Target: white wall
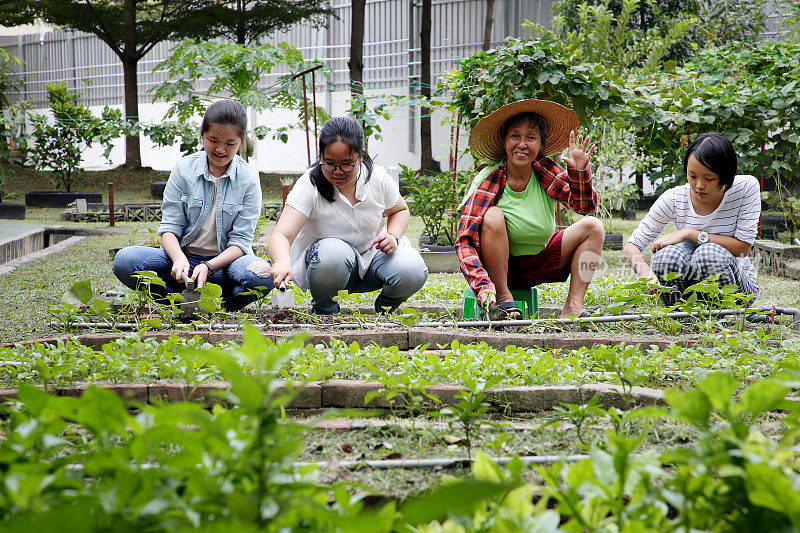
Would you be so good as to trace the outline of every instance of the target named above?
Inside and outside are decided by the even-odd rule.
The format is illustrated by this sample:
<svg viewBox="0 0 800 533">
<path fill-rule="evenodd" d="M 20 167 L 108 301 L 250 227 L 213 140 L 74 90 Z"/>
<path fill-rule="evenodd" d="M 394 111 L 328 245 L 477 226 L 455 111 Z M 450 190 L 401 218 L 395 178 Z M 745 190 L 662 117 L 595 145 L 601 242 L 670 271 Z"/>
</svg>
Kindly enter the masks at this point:
<svg viewBox="0 0 800 533">
<path fill-rule="evenodd" d="M 369 139 L 369 151 L 377 163 L 386 166 L 400 163 L 416 168 L 420 166 L 419 110 L 414 110 L 413 139 L 416 150 L 412 150 L 410 135 L 410 110 L 408 106 L 390 109 L 391 120 L 380 119 L 382 140 Z M 305 129 L 290 131 L 288 143 L 274 140 L 269 136 L 256 143 L 254 155 L 250 161 L 258 170 L 266 172 L 302 172 L 308 165 Z M 155 147 L 144 134 L 141 139 L 142 164 L 158 170 L 170 170 L 181 156 L 178 145 L 168 148 Z M 434 157 L 440 161 L 443 170 L 447 170 L 449 157 L 450 126 L 441 122 L 449 117 L 446 113 L 439 111 L 432 116 L 433 148 Z M 109 165 L 102 156 L 102 148 L 92 147 L 83 154 L 83 167 L 87 169 L 106 169 L 125 162 L 124 139 L 115 140 Z M 295 112 L 281 109 L 258 114 L 253 125 L 253 113 L 249 113 L 250 127 L 264 125 L 274 128 L 298 122 Z M 344 115 L 349 108 L 349 91 L 331 92 L 330 108 L 325 93 L 317 95 L 317 106 L 331 110 L 332 116 Z M 156 123 L 162 120 L 169 106 L 165 103 L 143 103 L 139 105 L 140 120 L 144 123 Z M 313 118 L 309 117 L 311 152 L 312 162 L 317 157 L 313 132 Z M 471 165 L 471 157 L 461 157 L 460 167 L 467 168 Z M 462 154 L 466 146 L 467 138 L 462 135 L 458 145 Z M 102 107 L 91 107 L 96 117 L 101 113 Z M 368 91 L 367 95 L 386 94 L 386 91 Z M 396 90 L 393 94 L 406 95 L 402 90 Z M 47 113 L 47 109 L 40 109 L 39 113 Z M 199 127 L 201 116 L 195 119 Z"/>
</svg>

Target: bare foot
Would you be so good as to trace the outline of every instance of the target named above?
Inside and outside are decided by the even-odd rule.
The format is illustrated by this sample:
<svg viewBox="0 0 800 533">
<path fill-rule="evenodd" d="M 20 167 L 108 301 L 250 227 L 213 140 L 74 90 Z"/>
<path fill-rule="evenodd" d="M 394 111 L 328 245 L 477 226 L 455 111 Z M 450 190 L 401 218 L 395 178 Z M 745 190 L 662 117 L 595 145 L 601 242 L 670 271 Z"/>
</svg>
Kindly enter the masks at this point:
<svg viewBox="0 0 800 533">
<path fill-rule="evenodd" d="M 584 311 L 583 307 L 565 305 L 565 306 L 559 316 L 559 318 L 572 318 L 580 316 Z"/>
</svg>

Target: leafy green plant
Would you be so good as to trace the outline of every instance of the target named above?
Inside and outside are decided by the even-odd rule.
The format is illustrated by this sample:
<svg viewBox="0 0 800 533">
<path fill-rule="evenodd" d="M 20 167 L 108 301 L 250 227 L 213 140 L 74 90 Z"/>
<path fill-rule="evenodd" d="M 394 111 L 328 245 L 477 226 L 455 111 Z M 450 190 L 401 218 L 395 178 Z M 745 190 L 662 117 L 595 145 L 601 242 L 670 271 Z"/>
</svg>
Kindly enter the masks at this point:
<svg viewBox="0 0 800 533">
<path fill-rule="evenodd" d="M 457 224 L 459 214 L 456 209 L 470 182 L 470 175 L 462 172 L 431 175 L 415 172 L 401 164 L 403 174 L 403 184 L 408 190 L 413 202 L 411 209 L 415 215 L 422 219 L 424 233 L 429 236 L 430 244 L 453 244 L 456 236 L 450 228 Z"/>
<path fill-rule="evenodd" d="M 199 129 L 199 125 L 185 120 L 179 121 L 162 121 L 158 123 L 146 125 L 141 128 L 143 132 L 156 146 L 165 147 L 173 146 L 176 142 L 180 142 L 179 149 L 184 155 L 188 155 L 197 150 L 200 143 L 198 133 Z"/>
<path fill-rule="evenodd" d="M 31 138 L 28 128 L 32 107 L 31 103 L 23 100 L 7 106 L 1 106 L 0 113 L 0 162 L 6 162 L 14 164 L 23 164 L 28 156 L 28 149 Z"/>
<path fill-rule="evenodd" d="M 794 195 L 790 193 L 783 184 L 779 182 L 775 191 L 768 191 L 762 192 L 762 200 L 771 206 L 773 210 L 777 211 L 784 215 L 787 227 L 791 237 L 795 237 L 800 230 L 800 195 Z"/>
<path fill-rule="evenodd" d="M 467 450 L 468 460 L 472 461 L 472 451 L 475 439 L 479 437 L 483 420 L 490 406 L 486 399 L 486 389 L 493 386 L 502 380 L 498 376 L 485 381 L 465 380 L 464 385 L 468 391 L 459 391 L 456 396 L 457 402 L 453 407 L 445 407 L 439 410 L 438 415 L 446 420 L 451 430 L 458 424 L 464 434 L 464 439 L 460 441 Z"/>
<path fill-rule="evenodd" d="M 603 0 L 595 4 L 585 2 L 575 6 L 568 21 L 561 13 L 555 17 L 551 28 L 554 34 L 563 44 L 563 52 L 575 62 L 596 63 L 618 72 L 646 76 L 661 69 L 670 48 L 683 39 L 696 23 L 697 19 L 691 16 L 680 16 L 645 29 L 631 23 L 637 15 L 642 2 L 638 0 L 624 0 L 614 3 L 618 10 L 612 9 L 610 0 Z M 523 26 L 545 32 L 545 28 L 527 21 Z"/>
<path fill-rule="evenodd" d="M 57 321 L 56 327 L 61 331 L 68 332 L 72 331 L 76 319 L 81 313 L 80 307 L 90 301 L 92 297 L 91 281 L 87 280 L 77 282 L 70 287 L 62 296 L 58 307 L 48 309 L 49 314 Z"/>
<path fill-rule="evenodd" d="M 0 203 L 3 203 L 4 199 L 7 199 L 8 195 L 5 194 L 4 190 L 6 179 L 8 176 L 8 170 L 4 165 L 0 165 Z"/>
<path fill-rule="evenodd" d="M 593 448 L 590 452 L 590 458 L 567 467 L 563 462 L 538 470 L 543 479 L 545 493 L 555 501 L 557 511 L 562 514 L 563 528 L 568 531 L 584 530 L 605 531 L 665 530 L 667 525 L 666 517 L 658 497 L 658 491 L 653 485 L 654 480 L 664 475 L 660 462 L 655 451 L 635 453 L 640 440 L 614 432 L 608 432 L 605 449 Z"/>
<path fill-rule="evenodd" d="M 557 406 L 553 409 L 569 422 L 573 426 L 579 442 L 584 449 L 591 447 L 593 443 L 589 441 L 585 426 L 590 420 L 595 419 L 603 415 L 604 411 L 599 405 L 599 396 L 593 395 L 588 402 L 579 404 L 565 404 Z M 562 422 L 559 418 L 554 418 L 542 425 L 541 428 L 560 425 Z"/>
<path fill-rule="evenodd" d="M 329 504 L 326 487 L 315 485 L 308 469 L 296 469 L 291 464 L 298 447 L 299 425 L 281 419 L 282 408 L 298 391 L 276 379 L 276 368 L 303 343 L 301 339 L 279 346 L 267 343 L 254 328 L 248 327 L 243 344 L 233 353 L 205 346 L 186 352 L 186 356 L 216 367 L 231 384 L 230 391 L 221 395 L 229 408 L 218 403 L 211 409 L 184 403 L 143 406 L 135 414 L 112 392 L 90 386 L 80 398 L 56 397 L 32 386 L 20 387 L 17 402 L 2 404 L 0 452 L 6 482 L 0 486 L 0 524 L 4 530 L 17 530 L 38 523 L 91 523 L 96 528 L 151 529 L 155 530 L 231 528 L 239 530 L 280 531 L 288 529 L 334 530 L 363 519 L 377 531 L 388 531 L 395 515 L 393 503 L 376 516 L 364 510 L 356 498 L 349 498 L 335 484 L 331 488 L 338 496 Z"/>
<path fill-rule="evenodd" d="M 0 50 L 0 110 L 9 104 L 9 93 L 18 90 L 20 84 L 20 80 L 14 73 L 13 66 L 24 64 L 21 60 L 4 49 Z"/>
<path fill-rule="evenodd" d="M 34 165 L 40 170 L 53 170 L 56 187 L 63 186 L 67 192 L 71 191 L 73 186 L 81 183 L 85 177 L 84 172 L 80 167 L 83 152 L 96 142 L 105 148 L 103 156 L 108 158 L 113 147 L 113 140 L 126 132 L 129 128 L 120 111 L 106 106 L 99 117 L 94 117 L 88 107 L 78 104 L 78 96 L 70 92 L 64 83 L 48 84 L 47 88 L 54 121 L 52 126 L 45 115 L 33 115 L 32 120 L 34 129 L 33 138 L 37 149 L 29 152 L 29 156 Z"/>
<path fill-rule="evenodd" d="M 790 449 L 798 442 L 800 431 L 793 416 L 787 418 L 788 429 L 779 440 L 767 439 L 757 427 L 748 423 L 770 409 L 783 408 L 796 413 L 797 406 L 784 400 L 789 388 L 778 380 L 763 380 L 750 385 L 738 401 L 732 397 L 740 382 L 728 373 L 715 373 L 700 383 L 699 388 L 686 391 L 666 391 L 665 396 L 678 419 L 702 428 L 705 432 L 696 446 L 676 449 L 665 453 L 664 460 L 675 467 L 675 476 L 667 481 L 665 488 L 678 512 L 676 525 L 712 531 L 722 527 L 743 531 L 768 522 L 777 528 L 800 526 L 800 495 L 795 487 L 799 477 L 795 460 L 797 452 Z"/>
<path fill-rule="evenodd" d="M 612 184 L 602 181 L 598 191 L 600 199 L 600 207 L 597 212 L 598 216 L 602 219 L 607 220 L 626 209 L 629 201 L 637 199 L 641 197 L 640 192 L 636 184 L 619 182 Z"/>
<path fill-rule="evenodd" d="M 375 397 L 384 397 L 396 417 L 398 407 L 404 411 L 413 419 L 417 417 L 425 406 L 434 403 L 441 403 L 438 398 L 428 393 L 427 388 L 435 384 L 431 381 L 422 376 L 402 371 L 385 371 L 379 368 L 374 368 L 373 372 L 377 375 L 377 379 L 383 387 L 375 391 L 371 391 L 365 395 L 364 404 L 368 405 Z"/>
<path fill-rule="evenodd" d="M 292 80 L 292 74 L 280 75 L 275 83 L 267 88 L 259 86 L 260 81 L 278 65 L 283 65 L 292 73 L 304 70 L 310 65 L 303 59 L 301 52 L 286 42 L 275 44 L 246 44 L 220 43 L 208 41 L 185 41 L 171 49 L 170 56 L 156 66 L 154 70 L 166 73 L 168 79 L 151 90 L 155 98 L 172 103 L 165 118 L 177 117 L 179 124 L 173 132 L 163 132 L 165 142 L 171 136 L 180 136 L 184 146 L 188 146 L 187 129 L 181 129 L 180 124 L 186 124 L 193 117 L 203 114 L 208 103 L 221 97 L 231 97 L 246 107 L 258 111 L 265 111 L 277 108 L 296 110 L 298 114 L 298 123 L 292 127 L 302 127 L 304 114 L 301 79 Z M 273 137 L 284 142 L 289 141 L 285 128 L 273 132 Z M 257 138 L 264 138 L 270 129 L 263 125 L 253 129 Z M 209 80 L 207 88 L 200 92 L 194 90 L 200 80 Z M 316 112 L 324 120 L 328 119 L 325 109 L 317 107 Z M 149 131 L 160 132 L 158 127 Z"/>
<path fill-rule="evenodd" d="M 615 72 L 597 64 L 585 63 L 576 64 L 564 54 L 561 41 L 554 35 L 548 32 L 540 38 L 524 40 L 508 38 L 504 45 L 491 50 L 478 52 L 458 62 L 459 69 L 451 71 L 438 87 L 441 92 L 450 92 L 452 98 L 448 105 L 456 112 L 463 126 L 470 129 L 482 118 L 506 103 L 525 98 L 540 98 L 554 101 L 575 109 L 579 116 L 594 118 L 621 111 L 626 107 L 633 94 Z"/>
<path fill-rule="evenodd" d="M 774 41 L 766 40 L 750 47 L 735 43 L 699 51 L 697 57 L 682 67 L 652 76 L 649 81 L 635 87 L 636 97 L 631 100 L 630 122 L 636 129 L 636 147 L 643 155 L 644 171 L 660 190 L 673 186 L 683 175 L 683 158 L 686 144 L 700 133 L 718 131 L 729 137 L 738 155 L 740 168 L 755 170 L 763 167 L 762 175 L 780 175 L 784 183 L 793 182 L 800 173 L 800 163 L 797 158 L 788 156 L 796 151 L 800 126 L 800 116 L 796 112 L 798 97 L 800 44 L 793 41 Z"/>
</svg>

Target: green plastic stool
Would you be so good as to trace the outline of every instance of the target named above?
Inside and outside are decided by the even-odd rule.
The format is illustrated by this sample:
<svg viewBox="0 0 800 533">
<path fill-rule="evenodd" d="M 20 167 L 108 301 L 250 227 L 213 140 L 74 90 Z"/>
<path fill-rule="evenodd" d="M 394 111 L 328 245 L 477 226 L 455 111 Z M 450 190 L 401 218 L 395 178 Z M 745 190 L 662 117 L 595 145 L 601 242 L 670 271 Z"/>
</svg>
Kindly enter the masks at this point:
<svg viewBox="0 0 800 533">
<path fill-rule="evenodd" d="M 517 306 L 522 310 L 524 318 L 538 318 L 538 292 L 536 286 L 529 289 L 512 290 L 512 295 Z M 464 290 L 464 295 L 463 318 L 475 318 L 477 312 L 478 316 L 483 316 L 483 309 L 477 309 L 477 303 L 475 295 L 468 285 Z"/>
</svg>

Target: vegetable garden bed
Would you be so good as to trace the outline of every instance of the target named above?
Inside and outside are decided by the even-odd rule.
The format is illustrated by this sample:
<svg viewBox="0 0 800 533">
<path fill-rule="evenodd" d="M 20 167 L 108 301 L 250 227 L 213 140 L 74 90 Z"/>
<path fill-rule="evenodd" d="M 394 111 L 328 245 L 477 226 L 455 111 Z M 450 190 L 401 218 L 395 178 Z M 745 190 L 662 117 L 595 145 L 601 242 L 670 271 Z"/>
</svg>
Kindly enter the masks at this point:
<svg viewBox="0 0 800 533">
<path fill-rule="evenodd" d="M 331 529 L 346 508 L 348 529 L 355 520 L 371 524 L 365 531 L 387 531 L 461 514 L 474 520 L 474 506 L 461 507 L 463 497 L 502 513 L 517 531 L 525 523 L 567 523 L 597 507 L 623 497 L 622 514 L 643 505 L 660 511 L 649 518 L 663 528 L 689 511 L 673 504 L 672 494 L 690 494 L 684 480 L 691 465 L 703 465 L 704 473 L 692 472 L 692 478 L 706 487 L 716 479 L 720 490 L 738 490 L 761 519 L 788 520 L 793 510 L 758 499 L 758 492 L 778 485 L 790 490 L 796 475 L 797 401 L 784 399 L 800 375 L 799 344 L 789 339 L 777 344 L 758 330 L 692 347 L 641 348 L 622 345 L 549 350 L 511 346 L 500 349 L 453 340 L 438 349 L 425 345 L 404 350 L 332 339 L 325 344 L 293 339 L 274 342 L 249 325 L 237 340 L 210 344 L 209 337 L 154 334 L 145 340 L 138 334 L 112 339 L 93 349 L 73 339 L 0 348 L 3 385 L 16 387 L 15 395 L 3 394 L 0 449 L 6 480 L 48 479 L 35 485 L 7 484 L 2 496 L 19 502 L 24 487 L 26 497 L 40 502 L 35 509 L 10 502 L 2 523 L 12 529 L 33 520 L 65 516 L 97 523 L 158 524 L 158 528 L 190 526 L 197 514 L 222 513 L 223 519 L 203 516 L 201 520 L 235 524 L 246 511 L 232 494 L 254 494 L 251 505 L 260 500 L 258 485 L 269 491 L 280 513 L 272 522 L 311 524 L 311 529 Z M 719 520 L 731 520 L 740 511 L 715 503 L 709 511 Z M 747 464 L 735 480 L 718 473 L 744 457 Z M 720 451 L 745 448 L 747 453 L 720 460 Z M 664 391 L 636 387 L 636 382 L 660 386 Z M 108 498 L 132 489 L 131 497 Z M 421 467 L 411 471 L 391 469 L 410 465 Z M 503 455 L 502 467 L 491 459 Z M 443 468 L 453 477 L 443 481 Z M 520 383 L 559 383 L 535 386 Z"/>
</svg>

